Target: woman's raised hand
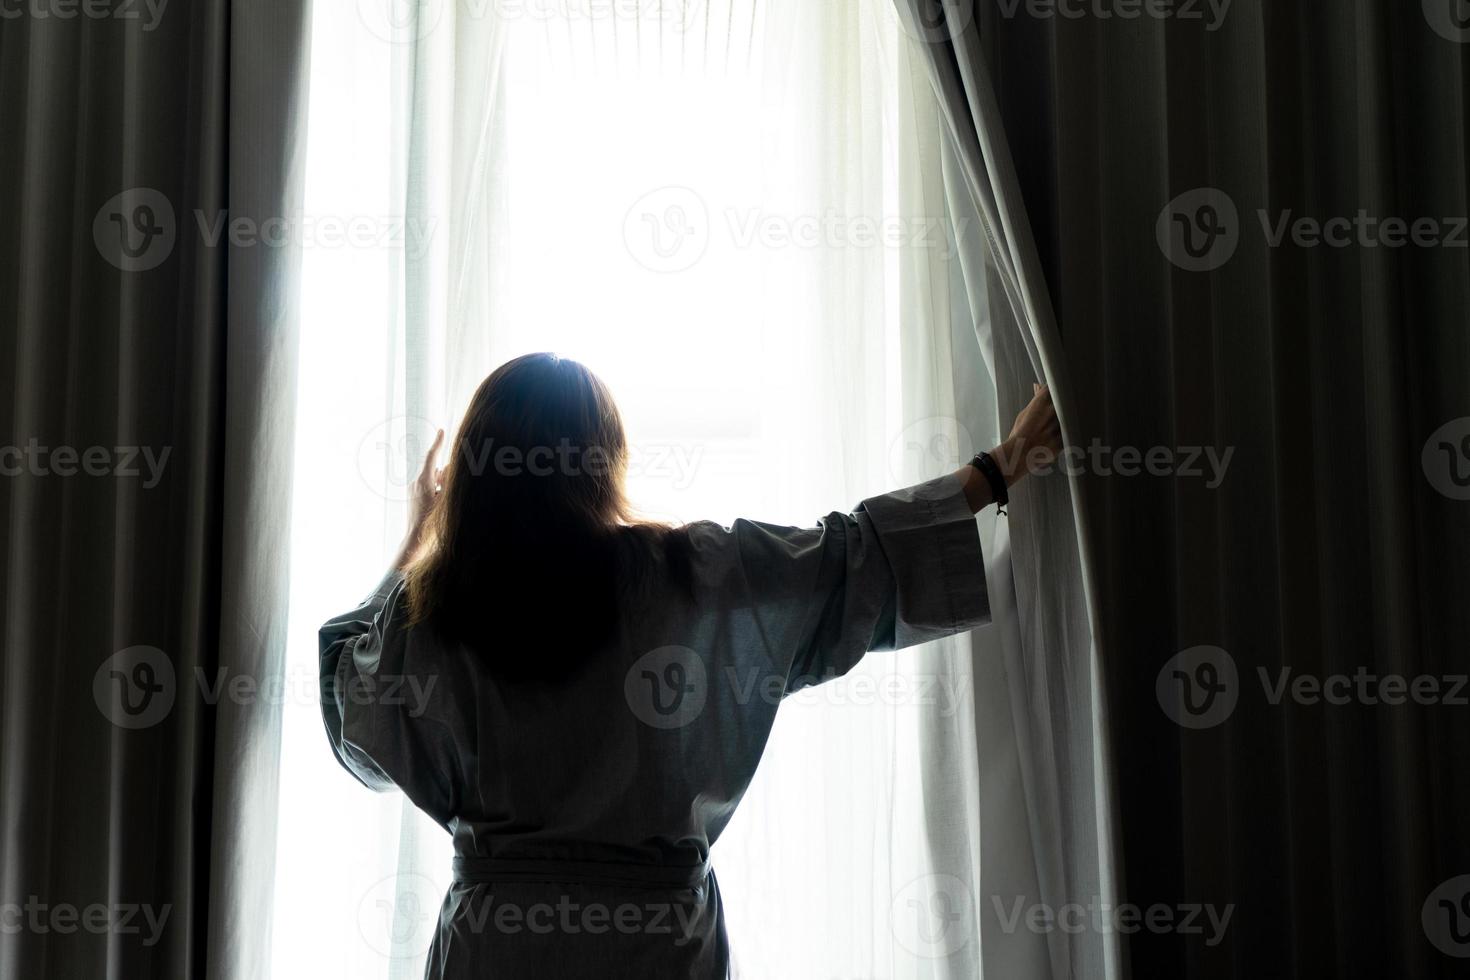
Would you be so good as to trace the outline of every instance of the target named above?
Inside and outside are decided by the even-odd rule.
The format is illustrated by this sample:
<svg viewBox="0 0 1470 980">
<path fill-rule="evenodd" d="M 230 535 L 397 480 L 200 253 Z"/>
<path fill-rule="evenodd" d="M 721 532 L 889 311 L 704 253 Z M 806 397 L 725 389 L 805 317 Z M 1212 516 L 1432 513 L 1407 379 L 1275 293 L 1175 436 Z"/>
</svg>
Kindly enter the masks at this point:
<svg viewBox="0 0 1470 980">
<path fill-rule="evenodd" d="M 440 429 L 427 452 L 419 472 L 411 486 L 409 519 L 407 532 L 395 563 L 396 567 L 403 568 L 412 560 L 423 541 L 426 522 L 441 489 L 444 470 L 436 465 L 439 452 L 445 438 L 445 431 Z"/>
<path fill-rule="evenodd" d="M 1008 437 L 992 454 L 1009 484 L 1013 484 L 1023 476 L 1052 464 L 1062 449 L 1062 434 L 1048 385 L 1033 384 L 1033 399 L 1018 415 Z"/>
<path fill-rule="evenodd" d="M 420 530 L 433 505 L 442 484 L 443 468 L 436 466 L 439 451 L 444 441 L 445 433 L 443 429 L 438 429 L 433 443 L 427 452 L 419 473 L 412 487 L 410 519 L 410 528 Z"/>
</svg>

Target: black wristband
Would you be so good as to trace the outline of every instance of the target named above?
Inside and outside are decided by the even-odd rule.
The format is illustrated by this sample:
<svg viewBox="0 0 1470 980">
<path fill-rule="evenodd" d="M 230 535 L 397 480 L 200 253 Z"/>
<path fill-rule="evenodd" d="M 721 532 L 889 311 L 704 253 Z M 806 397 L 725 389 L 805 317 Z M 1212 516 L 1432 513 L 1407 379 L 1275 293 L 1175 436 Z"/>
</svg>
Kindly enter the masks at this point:
<svg viewBox="0 0 1470 980">
<path fill-rule="evenodd" d="M 974 457 L 971 463 L 985 477 L 991 488 L 994 501 L 997 505 L 997 513 L 1001 515 L 1006 514 L 1004 508 L 1009 502 L 1007 485 L 1004 477 L 995 461 L 988 453 L 982 452 Z"/>
</svg>

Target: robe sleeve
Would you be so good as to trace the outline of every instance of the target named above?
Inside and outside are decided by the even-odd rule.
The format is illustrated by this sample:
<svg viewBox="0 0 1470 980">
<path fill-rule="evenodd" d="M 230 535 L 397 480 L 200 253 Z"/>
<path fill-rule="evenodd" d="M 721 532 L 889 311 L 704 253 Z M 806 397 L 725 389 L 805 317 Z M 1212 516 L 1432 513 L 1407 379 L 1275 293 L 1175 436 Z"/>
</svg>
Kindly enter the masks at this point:
<svg viewBox="0 0 1470 980">
<path fill-rule="evenodd" d="M 896 650 L 968 631 L 989 622 L 989 608 L 978 529 L 958 477 L 952 475 L 865 500 L 850 513 L 831 513 L 814 528 L 783 527 L 742 520 L 727 529 L 711 524 L 694 525 L 692 536 L 711 593 L 741 592 L 746 615 L 741 621 L 752 635 L 736 638 L 739 645 L 762 647 L 769 662 L 785 669 L 787 693 L 845 674 L 869 651 Z M 714 593 L 706 601 L 721 601 Z"/>
<path fill-rule="evenodd" d="M 455 810 L 457 753 L 455 740 L 444 717 L 447 702 L 439 696 L 442 666 L 417 657 L 409 632 L 403 625 L 401 573 L 390 572 L 368 598 L 355 609 L 326 622 L 319 631 L 321 708 L 331 747 L 341 765 L 367 787 L 381 792 L 401 788 L 410 799 L 442 825 Z"/>
</svg>

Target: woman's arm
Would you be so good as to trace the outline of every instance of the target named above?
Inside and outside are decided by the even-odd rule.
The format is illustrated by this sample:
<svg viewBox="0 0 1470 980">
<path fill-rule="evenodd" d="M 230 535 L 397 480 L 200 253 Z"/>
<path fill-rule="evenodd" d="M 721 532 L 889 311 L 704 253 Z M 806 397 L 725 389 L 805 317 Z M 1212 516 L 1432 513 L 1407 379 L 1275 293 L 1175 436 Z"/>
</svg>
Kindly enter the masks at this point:
<svg viewBox="0 0 1470 980">
<path fill-rule="evenodd" d="M 1033 385 L 1033 399 L 1018 415 L 1006 440 L 990 451 L 1008 486 L 1013 486 L 1029 473 L 1052 462 L 1061 449 L 1061 434 L 1048 386 Z M 394 568 L 402 570 L 412 561 L 422 543 L 425 521 L 441 486 L 444 470 L 435 465 L 445 437 L 444 431 L 439 429 L 413 485 L 408 530 L 393 563 Z M 983 473 L 968 463 L 955 473 L 962 481 L 965 498 L 972 512 L 977 512 L 994 502 L 992 490 Z"/>
<path fill-rule="evenodd" d="M 1008 487 L 1013 486 L 1029 473 L 1051 463 L 1062 448 L 1060 428 L 1048 386 L 1034 385 L 1033 399 L 1018 415 L 1006 440 L 990 452 Z M 955 474 L 963 480 L 964 495 L 972 511 L 978 512 L 995 501 L 989 481 L 981 471 L 973 465 L 966 464 Z"/>
</svg>

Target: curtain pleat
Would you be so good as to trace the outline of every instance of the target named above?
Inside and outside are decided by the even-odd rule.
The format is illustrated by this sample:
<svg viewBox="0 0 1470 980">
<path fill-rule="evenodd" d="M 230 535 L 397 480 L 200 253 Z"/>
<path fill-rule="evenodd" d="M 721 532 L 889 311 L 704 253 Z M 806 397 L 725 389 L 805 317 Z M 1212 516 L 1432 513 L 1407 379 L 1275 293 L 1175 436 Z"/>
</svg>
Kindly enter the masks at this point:
<svg viewBox="0 0 1470 980">
<path fill-rule="evenodd" d="M 1111 809 L 1112 763 L 1106 702 L 1101 687 L 1089 511 L 1081 505 L 1081 485 L 1060 475 L 1020 485 L 1002 536 L 1013 593 L 1012 623 L 1001 623 L 1011 684 L 1012 723 L 1036 864 L 1034 891 L 1008 869 L 997 879 L 982 873 L 982 924 L 994 933 L 986 971 L 1002 973 L 1010 956 L 1021 955 L 1015 929 L 987 919 L 1004 919 L 1005 908 L 1045 909 L 1058 916 L 1071 906 L 1112 907 L 1115 862 Z M 961 256 L 973 327 L 990 362 L 1001 418 L 1011 418 L 1029 400 L 1033 381 L 1049 382 L 1065 432 L 1075 441 L 1073 388 L 992 86 L 970 4 L 897 0 L 901 18 L 924 51 L 943 115 L 952 161 L 949 208 L 959 217 L 974 218 L 983 237 L 979 250 Z M 1121 966 L 1116 929 L 1043 929 L 1050 963 L 1031 963 L 1027 972 L 1059 978 L 1116 976 Z"/>
<path fill-rule="evenodd" d="M 7 555 L 0 580 L 4 657 L 0 683 L 0 894 L 8 928 L 0 931 L 0 976 L 264 976 L 275 758 L 280 746 L 267 701 L 206 697 L 219 673 L 267 685 L 279 667 L 285 596 L 283 555 L 294 389 L 293 248 L 211 240 L 218 216 L 289 217 L 295 195 L 304 26 L 302 5 L 284 1 L 243 7 L 216 0 L 150 9 L 16 7 L 0 22 L 0 204 L 8 218 L 0 249 L 0 518 Z"/>
<path fill-rule="evenodd" d="M 1071 364 L 1077 436 L 1109 446 L 1210 447 L 1235 454 L 1218 487 L 1187 477 L 1083 477 L 1096 528 L 1104 648 L 1129 654 L 1103 661 L 1120 766 L 1118 799 L 1126 870 L 1119 887 L 1128 903 L 1234 907 L 1221 942 L 1172 930 L 1143 930 L 1128 939 L 1135 976 L 1462 976 L 1463 963 L 1427 923 L 1447 924 L 1433 896 L 1470 866 L 1458 816 L 1467 806 L 1467 717 L 1463 706 L 1371 703 L 1356 694 L 1340 705 L 1267 697 L 1282 675 L 1436 678 L 1447 692 L 1465 670 L 1468 512 L 1424 462 L 1437 430 L 1470 416 L 1470 250 L 1463 246 L 1305 245 L 1271 242 L 1267 229 L 1305 218 L 1432 219 L 1448 232 L 1467 215 L 1466 70 L 1470 33 L 1450 30 L 1451 4 L 1359 1 L 1334 8 L 1237 0 L 1220 21 L 1039 19 L 986 10 L 982 22 L 1005 123 Z M 1201 730 L 1182 729 L 1160 708 L 1158 676 L 1179 653 L 1203 644 L 1224 650 L 1238 675 L 1235 709 Z M 1157 223 L 1179 196 L 1201 187 L 1223 192 L 1238 211 L 1233 254 L 1201 271 L 1176 266 L 1156 239 Z"/>
</svg>

